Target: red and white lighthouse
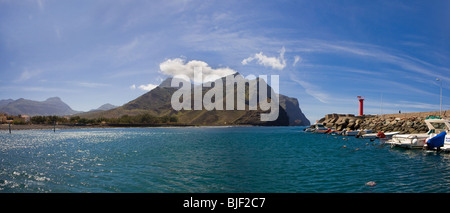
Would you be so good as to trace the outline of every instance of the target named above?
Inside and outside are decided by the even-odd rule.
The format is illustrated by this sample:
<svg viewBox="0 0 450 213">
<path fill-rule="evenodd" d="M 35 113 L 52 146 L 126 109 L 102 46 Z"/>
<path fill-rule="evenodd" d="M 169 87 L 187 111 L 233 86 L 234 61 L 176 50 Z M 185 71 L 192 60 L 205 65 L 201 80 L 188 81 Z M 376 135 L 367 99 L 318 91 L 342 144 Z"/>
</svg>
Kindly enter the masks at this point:
<svg viewBox="0 0 450 213">
<path fill-rule="evenodd" d="M 362 96 L 357 96 L 357 97 L 359 101 L 359 116 L 362 116 L 364 114 L 363 111 L 363 105 L 364 97 Z"/>
</svg>

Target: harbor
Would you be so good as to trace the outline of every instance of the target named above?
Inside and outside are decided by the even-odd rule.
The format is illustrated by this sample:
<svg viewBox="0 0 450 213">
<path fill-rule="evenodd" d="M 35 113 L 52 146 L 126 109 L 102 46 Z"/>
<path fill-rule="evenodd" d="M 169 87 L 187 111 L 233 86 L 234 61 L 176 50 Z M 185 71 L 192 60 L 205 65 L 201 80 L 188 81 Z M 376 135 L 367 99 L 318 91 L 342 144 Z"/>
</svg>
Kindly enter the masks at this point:
<svg viewBox="0 0 450 213">
<path fill-rule="evenodd" d="M 446 116 L 450 111 L 438 112 L 426 112 L 383 115 L 361 115 L 357 116 L 350 114 L 328 114 L 305 130 L 305 132 L 324 134 L 348 136 L 352 136 L 363 139 L 369 139 L 370 141 L 379 140 L 384 144 L 394 147 L 398 147 L 408 149 L 421 149 L 425 150 L 450 152 L 450 135 L 446 134 L 450 131 L 450 119 L 447 117 L 439 117 L 434 115 L 441 115 Z"/>
</svg>

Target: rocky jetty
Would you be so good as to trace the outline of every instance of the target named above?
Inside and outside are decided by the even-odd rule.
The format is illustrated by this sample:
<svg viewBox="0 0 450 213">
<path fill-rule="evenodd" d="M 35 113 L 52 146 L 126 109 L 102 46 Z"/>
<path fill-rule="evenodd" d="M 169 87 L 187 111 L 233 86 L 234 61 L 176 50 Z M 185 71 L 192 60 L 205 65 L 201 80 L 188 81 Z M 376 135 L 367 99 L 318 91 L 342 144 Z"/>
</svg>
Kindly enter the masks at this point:
<svg viewBox="0 0 450 213">
<path fill-rule="evenodd" d="M 388 132 L 397 131 L 403 134 L 408 133 L 426 133 L 428 129 L 424 121 L 426 117 L 435 116 L 439 116 L 439 111 L 435 111 L 431 112 L 402 113 L 395 114 L 375 115 L 370 115 L 356 116 L 352 114 L 328 114 L 317 122 L 322 123 L 327 127 L 334 128 L 339 131 L 346 129 L 349 130 L 368 129 L 376 132 L 381 131 Z M 450 110 L 442 111 L 442 117 L 450 117 Z"/>
</svg>

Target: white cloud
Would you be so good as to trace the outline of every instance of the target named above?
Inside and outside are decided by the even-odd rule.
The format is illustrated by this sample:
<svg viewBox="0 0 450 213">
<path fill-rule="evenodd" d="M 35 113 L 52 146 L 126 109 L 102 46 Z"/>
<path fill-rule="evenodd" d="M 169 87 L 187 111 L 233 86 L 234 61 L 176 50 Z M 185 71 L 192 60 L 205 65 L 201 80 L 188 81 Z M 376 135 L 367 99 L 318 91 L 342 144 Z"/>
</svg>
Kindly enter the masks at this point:
<svg viewBox="0 0 450 213">
<path fill-rule="evenodd" d="M 148 85 L 140 85 L 138 88 L 145 91 L 149 91 L 157 87 L 159 85 L 150 84 L 146 84 Z M 134 84 L 133 86 L 135 86 Z"/>
<path fill-rule="evenodd" d="M 145 85 L 141 85 L 137 87 L 136 86 L 134 83 L 133 86 L 132 84 L 129 88 L 132 90 L 136 90 L 134 89 L 139 88 L 141 90 L 146 91 L 150 91 L 158 86 L 159 85 L 149 84 Z"/>
<path fill-rule="evenodd" d="M 196 60 L 192 60 L 186 63 L 184 59 L 180 58 L 173 59 L 169 59 L 165 61 L 160 64 L 160 72 L 166 75 L 172 76 L 183 75 L 188 77 L 195 83 L 200 83 L 200 79 L 194 79 L 194 68 L 201 68 L 202 72 L 202 77 L 203 82 L 212 81 L 222 77 L 236 73 L 236 71 L 227 67 L 225 68 L 219 68 L 215 69 L 210 67 L 206 62 Z"/>
<path fill-rule="evenodd" d="M 20 82 L 25 81 L 37 76 L 43 72 L 40 70 L 33 70 L 31 71 L 26 68 L 24 70 L 19 77 L 15 82 Z"/>
<path fill-rule="evenodd" d="M 257 60 L 257 63 L 266 67 L 272 67 L 272 69 L 276 69 L 281 70 L 285 68 L 286 64 L 286 62 L 284 58 L 285 49 L 283 46 L 282 49 L 280 51 L 280 55 L 277 59 L 277 57 L 269 57 L 265 55 L 261 52 L 256 54 L 252 57 L 247 58 L 242 61 L 241 63 L 244 65 L 245 65 L 254 60 Z"/>
<path fill-rule="evenodd" d="M 295 66 L 300 60 L 301 62 L 301 60 L 300 56 L 296 56 L 298 55 L 294 56 L 294 61 L 293 66 Z"/>
</svg>

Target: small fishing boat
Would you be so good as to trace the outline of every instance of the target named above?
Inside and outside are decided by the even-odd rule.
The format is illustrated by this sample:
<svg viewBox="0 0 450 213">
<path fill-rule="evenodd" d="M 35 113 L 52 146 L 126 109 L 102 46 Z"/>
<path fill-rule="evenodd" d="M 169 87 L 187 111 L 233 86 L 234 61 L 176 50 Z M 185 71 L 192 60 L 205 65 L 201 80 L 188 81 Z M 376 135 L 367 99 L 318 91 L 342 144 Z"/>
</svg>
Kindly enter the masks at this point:
<svg viewBox="0 0 450 213">
<path fill-rule="evenodd" d="M 323 134 L 327 134 L 325 133 L 331 132 L 327 129 L 323 130 L 325 129 L 317 129 L 316 128 L 315 133 Z"/>
<path fill-rule="evenodd" d="M 331 129 L 331 131 L 327 134 L 336 135 L 341 135 L 342 133 L 342 131 L 339 131 L 335 129 Z"/>
<path fill-rule="evenodd" d="M 354 131 L 346 131 L 344 134 L 344 135 L 349 136 L 355 136 L 361 131 L 357 130 L 352 130 Z"/>
<path fill-rule="evenodd" d="M 362 138 L 367 139 L 374 139 L 381 138 L 377 135 L 380 133 L 371 133 L 369 134 L 365 134 L 361 136 Z M 388 133 L 383 133 L 386 139 L 387 138 L 391 138 L 395 135 L 401 133 L 399 132 L 386 132 Z"/>
<path fill-rule="evenodd" d="M 303 131 L 308 132 L 320 133 L 324 133 L 329 129 L 327 128 L 321 123 L 316 123 L 312 126 L 314 127 L 307 128 Z"/>
<path fill-rule="evenodd" d="M 372 133 L 372 130 L 349 130 L 351 131 L 345 131 L 345 133 L 343 133 L 344 135 L 349 136 L 355 136 L 357 135 L 362 131 L 363 135 L 364 134 Z"/>
</svg>

